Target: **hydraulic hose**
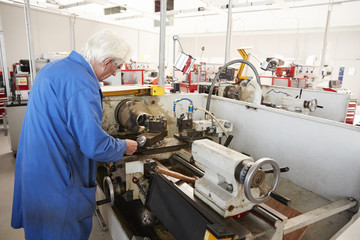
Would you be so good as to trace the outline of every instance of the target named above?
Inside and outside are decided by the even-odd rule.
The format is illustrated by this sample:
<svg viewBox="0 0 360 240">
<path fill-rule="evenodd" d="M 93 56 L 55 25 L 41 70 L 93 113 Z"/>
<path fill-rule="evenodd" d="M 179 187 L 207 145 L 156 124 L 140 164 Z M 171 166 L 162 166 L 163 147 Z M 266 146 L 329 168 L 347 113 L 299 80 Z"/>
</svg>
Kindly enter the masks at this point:
<svg viewBox="0 0 360 240">
<path fill-rule="evenodd" d="M 193 103 L 191 99 L 187 98 L 182 98 L 180 99 L 176 99 L 173 104 L 173 107 L 174 117 L 176 117 L 176 106 L 177 102 L 179 102 L 185 100 L 189 101 L 190 103 L 189 108 L 189 112 L 193 112 Z"/>
<path fill-rule="evenodd" d="M 235 59 L 237 60 L 233 60 L 227 63 L 223 66 L 220 69 L 217 73 L 212 81 L 207 100 L 206 108 L 209 112 L 210 108 L 210 103 L 213 90 L 214 90 L 215 84 L 217 81 L 222 71 L 228 67 L 229 66 L 233 64 L 239 63 L 243 63 L 249 66 L 253 71 L 255 75 L 257 81 L 260 87 L 261 87 L 260 78 L 258 73 L 254 65 L 248 61 L 241 59 Z"/>
</svg>

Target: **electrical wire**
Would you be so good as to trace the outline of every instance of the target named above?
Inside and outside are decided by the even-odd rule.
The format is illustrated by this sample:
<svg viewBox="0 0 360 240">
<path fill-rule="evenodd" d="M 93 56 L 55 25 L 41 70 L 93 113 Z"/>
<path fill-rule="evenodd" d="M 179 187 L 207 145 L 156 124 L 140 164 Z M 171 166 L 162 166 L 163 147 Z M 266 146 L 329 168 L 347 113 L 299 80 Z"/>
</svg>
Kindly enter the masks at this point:
<svg viewBox="0 0 360 240">
<path fill-rule="evenodd" d="M 207 110 L 203 108 L 199 107 L 195 107 L 195 110 L 199 110 L 203 111 L 207 114 L 212 118 L 214 119 L 216 123 L 217 123 L 224 133 L 226 137 L 230 137 L 229 136 L 226 131 L 225 129 L 214 115 Z"/>
<path fill-rule="evenodd" d="M 279 93 L 285 94 L 287 96 L 291 96 L 291 95 L 285 92 L 280 91 L 276 91 L 273 89 L 269 90 L 266 94 L 269 94 L 270 92 Z"/>
</svg>

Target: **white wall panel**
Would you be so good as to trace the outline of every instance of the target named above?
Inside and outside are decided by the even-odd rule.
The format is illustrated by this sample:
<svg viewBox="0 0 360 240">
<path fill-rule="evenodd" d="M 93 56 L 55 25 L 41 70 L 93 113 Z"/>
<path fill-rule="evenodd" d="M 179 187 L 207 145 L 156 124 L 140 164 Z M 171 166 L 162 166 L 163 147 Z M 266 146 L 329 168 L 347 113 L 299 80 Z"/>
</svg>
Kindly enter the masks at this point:
<svg viewBox="0 0 360 240">
<path fill-rule="evenodd" d="M 72 50 L 72 41 L 70 27 L 70 16 L 62 15 L 57 15 L 41 11 L 31 10 L 31 25 L 33 41 L 34 45 L 35 57 L 36 58 L 40 57 L 43 53 L 53 52 L 70 51 Z M 22 26 L 18 26 L 19 28 Z"/>
<path fill-rule="evenodd" d="M 35 58 L 39 58 L 43 53 L 68 51 L 69 52 L 74 49 L 73 42 L 73 36 L 72 25 L 74 22 L 75 36 L 75 50 L 81 53 L 82 47 L 89 37 L 104 28 L 108 28 L 120 34 L 129 44 L 132 51 L 131 56 L 138 60 L 140 55 L 150 55 L 150 57 L 157 65 L 159 56 L 158 51 L 159 47 L 158 40 L 158 34 L 113 24 L 79 18 L 74 18 L 73 16 L 54 13 L 46 11 L 31 9 L 31 15 L 33 38 L 35 53 Z M 0 11 L 4 34 L 8 67 L 22 59 L 28 59 L 28 52 L 25 25 L 24 10 L 21 5 L 12 5 L 4 3 L 0 3 Z"/>
<path fill-rule="evenodd" d="M 112 30 L 122 36 L 130 46 L 131 50 L 131 56 L 138 56 L 138 30 L 133 29 L 119 26 L 100 22 L 87 20 L 83 19 L 77 19 L 75 24 L 76 38 L 76 50 L 81 52 L 83 46 L 89 37 L 90 37 L 102 29 L 107 28 Z"/>
<path fill-rule="evenodd" d="M 139 32 L 138 37 L 139 41 L 138 48 L 139 53 L 140 53 L 137 59 L 139 61 L 141 61 L 141 56 L 150 56 L 150 61 L 154 63 L 158 64 L 159 60 L 159 35 L 157 34 L 152 33 L 148 32 Z M 165 43 L 168 44 L 168 42 Z"/>
<path fill-rule="evenodd" d="M 12 64 L 19 61 L 21 59 L 28 59 L 28 50 L 27 45 L 25 24 L 24 9 L 19 7 L 10 6 L 5 4 L 0 3 L 0 15 L 2 19 L 4 38 L 6 49 L 5 49 L 8 66 L 10 70 Z"/>
</svg>

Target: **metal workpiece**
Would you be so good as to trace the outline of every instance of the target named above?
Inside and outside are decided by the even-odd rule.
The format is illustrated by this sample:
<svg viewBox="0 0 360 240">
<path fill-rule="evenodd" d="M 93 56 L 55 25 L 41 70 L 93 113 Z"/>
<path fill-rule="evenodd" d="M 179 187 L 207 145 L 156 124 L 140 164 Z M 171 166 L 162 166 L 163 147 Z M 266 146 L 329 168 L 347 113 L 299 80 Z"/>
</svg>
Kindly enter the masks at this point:
<svg viewBox="0 0 360 240">
<path fill-rule="evenodd" d="M 137 133 L 144 130 L 145 128 L 145 122 L 148 117 L 151 116 L 151 112 L 147 105 L 140 101 L 135 100 L 125 99 L 120 102 L 116 107 L 114 112 L 116 121 L 119 125 L 127 131 L 134 133 Z"/>
</svg>

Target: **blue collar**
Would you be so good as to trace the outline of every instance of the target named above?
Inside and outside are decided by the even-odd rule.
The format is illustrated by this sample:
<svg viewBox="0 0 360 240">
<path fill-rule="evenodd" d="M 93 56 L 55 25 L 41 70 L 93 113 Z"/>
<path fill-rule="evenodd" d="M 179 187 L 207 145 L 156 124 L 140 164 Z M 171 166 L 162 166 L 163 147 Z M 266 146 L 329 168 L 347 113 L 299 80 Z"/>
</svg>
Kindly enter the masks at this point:
<svg viewBox="0 0 360 240">
<path fill-rule="evenodd" d="M 68 57 L 72 60 L 79 63 L 84 66 L 89 73 L 97 80 L 97 78 L 94 72 L 92 67 L 90 65 L 84 58 L 84 57 L 75 51 L 72 51 L 69 55 Z"/>
</svg>

